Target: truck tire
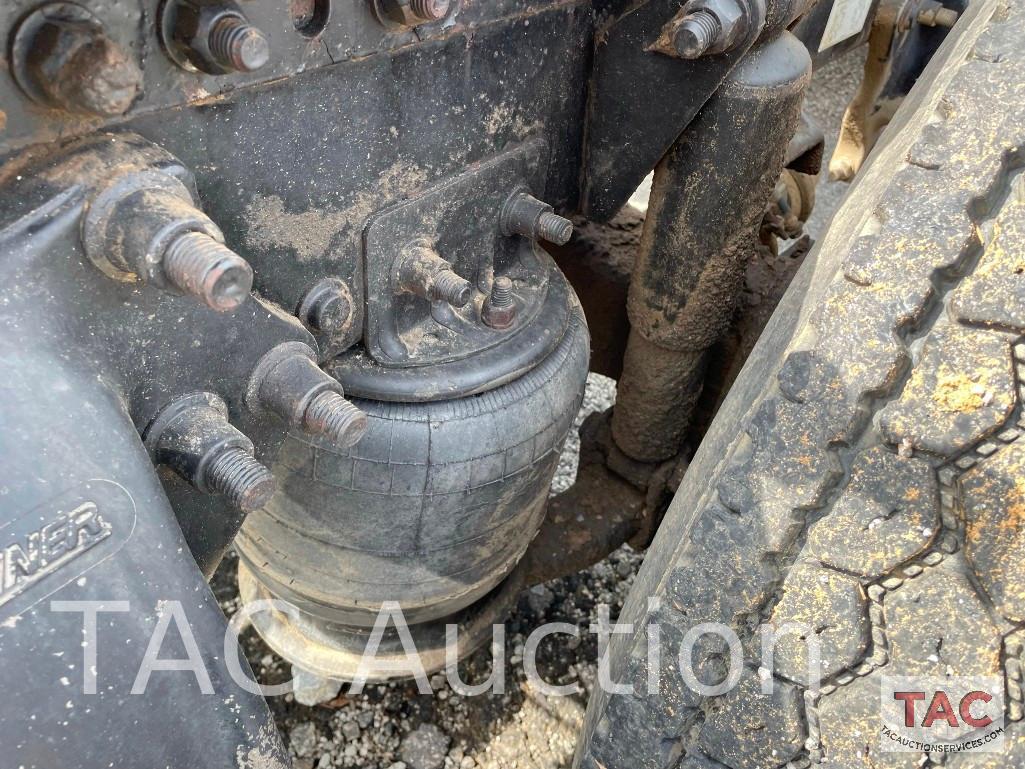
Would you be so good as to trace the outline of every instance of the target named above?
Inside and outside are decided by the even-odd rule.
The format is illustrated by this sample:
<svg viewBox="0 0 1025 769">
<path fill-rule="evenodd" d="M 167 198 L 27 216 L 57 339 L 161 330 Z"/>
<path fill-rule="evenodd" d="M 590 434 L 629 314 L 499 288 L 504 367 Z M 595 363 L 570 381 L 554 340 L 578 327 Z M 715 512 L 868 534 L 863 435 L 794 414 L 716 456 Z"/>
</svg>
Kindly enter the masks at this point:
<svg viewBox="0 0 1025 769">
<path fill-rule="evenodd" d="M 1022 670 L 1025 645 L 1025 342 L 1025 1 L 980 0 L 972 3 L 920 79 L 778 309 L 705 437 L 650 550 L 619 621 L 633 624 L 633 631 L 612 636 L 610 679 L 633 690 L 614 694 L 599 686 L 593 692 L 575 765 L 589 769 L 746 769 L 822 767 L 1025 767 Z M 1006 730 L 1001 751 L 938 756 L 881 749 L 880 684 L 883 676 L 990 676 L 1002 681 Z M 690 663 L 698 682 L 716 684 L 735 670 L 735 685 L 718 695 L 685 684 L 677 660 L 685 635 L 704 622 L 728 626 L 742 642 L 743 664 L 735 667 L 725 640 L 714 633 L 696 636 Z M 806 642 L 799 634 L 779 637 L 771 669 L 764 667 L 758 628 L 765 623 L 809 626 L 822 648 L 820 675 L 808 673 Z M 649 661 L 651 625 L 658 625 L 658 670 Z M 764 677 L 771 676 L 772 694 L 760 691 Z"/>
</svg>

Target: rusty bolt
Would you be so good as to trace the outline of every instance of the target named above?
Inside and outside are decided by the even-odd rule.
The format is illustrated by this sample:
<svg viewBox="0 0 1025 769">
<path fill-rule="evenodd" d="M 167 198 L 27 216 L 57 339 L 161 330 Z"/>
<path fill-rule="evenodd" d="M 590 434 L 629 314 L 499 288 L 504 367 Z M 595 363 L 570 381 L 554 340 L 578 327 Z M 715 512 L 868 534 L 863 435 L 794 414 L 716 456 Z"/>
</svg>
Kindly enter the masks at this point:
<svg viewBox="0 0 1025 769">
<path fill-rule="evenodd" d="M 88 115 L 111 117 L 124 114 L 142 90 L 143 75 L 136 62 L 106 35 L 100 22 L 85 9 L 69 3 L 51 3 L 27 16 L 16 32 L 12 47 L 12 68 L 20 86 L 33 100 L 51 107 Z"/>
<path fill-rule="evenodd" d="M 332 278 L 327 278 L 317 282 L 307 292 L 300 304 L 297 315 L 307 327 L 325 334 L 335 334 L 347 329 L 352 319 L 352 297 L 344 281 Z"/>
<path fill-rule="evenodd" d="M 470 283 L 455 273 L 449 266 L 440 270 L 433 275 L 433 280 L 429 290 L 430 298 L 438 300 L 442 300 L 456 307 L 465 306 L 469 300 L 472 289 Z"/>
<path fill-rule="evenodd" d="M 954 9 L 944 7 L 941 3 L 936 0 L 926 0 L 919 10 L 916 18 L 919 24 L 930 27 L 943 27 L 950 28 L 955 25 L 959 17 L 959 12 Z"/>
<path fill-rule="evenodd" d="M 223 236 L 219 228 L 196 206 L 191 192 L 182 181 L 161 171 L 147 170 L 114 177 L 92 200 L 82 222 L 82 240 L 87 256 L 104 272 L 118 280 L 139 280 L 165 290 L 178 291 L 197 298 L 216 311 L 232 311 L 247 297 L 253 283 L 253 271 L 245 260 L 222 244 Z"/>
<path fill-rule="evenodd" d="M 144 442 L 155 462 L 166 465 L 203 493 L 224 495 L 233 506 L 246 513 L 263 507 L 275 492 L 275 481 L 270 471 L 253 457 L 253 443 L 229 423 L 227 406 L 222 399 L 211 393 L 196 393 L 175 400 L 160 411 L 143 434 Z"/>
<path fill-rule="evenodd" d="M 439 21 L 447 17 L 451 8 L 451 0 L 372 0 L 372 6 L 375 14 L 380 22 L 388 27 L 396 28 L 407 28 Z"/>
<path fill-rule="evenodd" d="M 569 241 L 573 231 L 573 225 L 571 221 L 552 212 L 545 212 L 539 217 L 537 227 L 538 236 L 542 239 L 557 245 L 562 245 Z"/>
<path fill-rule="evenodd" d="M 760 9 L 736 0 L 690 0 L 664 27 L 654 48 L 666 54 L 685 59 L 695 59 L 707 55 L 723 53 L 733 49 L 739 42 L 764 23 L 764 13 Z"/>
<path fill-rule="evenodd" d="M 396 271 L 400 290 L 422 296 L 433 301 L 442 300 L 455 307 L 463 307 L 468 303 L 472 294 L 472 285 L 454 271 L 451 264 L 439 255 L 427 241 L 416 241 L 405 248 L 397 260 Z"/>
<path fill-rule="evenodd" d="M 216 61 L 224 68 L 242 72 L 252 72 L 262 67 L 269 59 L 269 43 L 264 33 L 238 16 L 226 16 L 217 21 L 210 32 L 209 49 Z"/>
<path fill-rule="evenodd" d="M 499 330 L 508 329 L 513 323 L 516 315 L 516 306 L 512 293 L 513 284 L 510 278 L 503 276 L 494 279 L 491 293 L 484 303 L 482 310 L 482 319 L 487 326 Z"/>
<path fill-rule="evenodd" d="M 314 397 L 304 411 L 302 425 L 306 432 L 317 435 L 322 435 L 337 446 L 344 448 L 350 447 L 359 441 L 367 430 L 368 422 L 366 414 L 335 391 L 322 391 Z"/>
<path fill-rule="evenodd" d="M 224 495 L 233 506 L 246 513 L 262 508 L 272 497 L 276 486 L 274 478 L 270 471 L 242 448 L 228 448 L 218 453 L 211 461 L 206 473 L 206 482 L 211 492 Z"/>
<path fill-rule="evenodd" d="M 271 412 L 286 421 L 289 426 L 311 435 L 323 436 L 339 448 L 348 448 L 360 440 L 368 428 L 368 420 L 365 413 L 346 399 L 340 383 L 317 367 L 312 349 L 301 343 L 286 343 L 274 348 L 261 359 L 251 377 L 246 400 L 256 412 Z"/>
<path fill-rule="evenodd" d="M 197 232 L 186 232 L 171 242 L 164 254 L 163 265 L 165 276 L 183 293 L 199 298 L 209 307 L 220 312 L 233 311 L 246 299 L 252 287 L 253 271 L 249 264 L 241 257 L 205 233 Z"/>
<path fill-rule="evenodd" d="M 167 0 L 161 5 L 158 31 L 166 54 L 183 69 L 217 75 L 233 72 L 252 72 L 264 66 L 270 58 L 270 45 L 267 36 L 249 22 L 237 4 L 228 0 Z"/>
<path fill-rule="evenodd" d="M 437 21 L 442 19 L 447 15 L 450 5 L 450 0 L 410 0 L 410 9 L 414 16 L 423 21 Z"/>
<path fill-rule="evenodd" d="M 571 221 L 554 213 L 552 206 L 537 199 L 525 192 L 518 192 L 511 195 L 503 207 L 500 218 L 502 232 L 506 235 L 518 234 L 536 240 L 544 240 L 559 245 L 565 244 L 572 237 L 573 225 Z"/>
<path fill-rule="evenodd" d="M 681 58 L 688 59 L 695 59 L 700 57 L 715 43 L 721 32 L 721 27 L 718 20 L 712 13 L 705 9 L 700 9 L 684 17 L 675 29 L 672 41 L 673 47 Z"/>
</svg>

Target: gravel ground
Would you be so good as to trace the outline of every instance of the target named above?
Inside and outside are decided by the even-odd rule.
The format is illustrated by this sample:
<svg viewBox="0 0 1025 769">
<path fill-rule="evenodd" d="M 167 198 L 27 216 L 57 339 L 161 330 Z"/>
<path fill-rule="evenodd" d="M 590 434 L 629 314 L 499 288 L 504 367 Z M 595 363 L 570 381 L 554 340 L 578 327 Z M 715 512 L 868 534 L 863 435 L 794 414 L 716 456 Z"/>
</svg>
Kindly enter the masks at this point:
<svg viewBox="0 0 1025 769">
<path fill-rule="evenodd" d="M 451 690 L 443 676 L 432 676 L 433 694 L 421 695 L 413 683 L 368 686 L 358 695 L 341 694 L 332 701 L 312 708 L 297 704 L 290 694 L 270 700 L 274 716 L 292 751 L 297 769 L 360 767 L 368 769 L 556 769 L 570 766 L 588 695 L 594 683 L 597 651 L 596 637 L 588 631 L 601 605 L 607 605 L 613 621 L 618 615 L 643 556 L 625 546 L 591 569 L 526 591 L 506 627 L 506 694 L 465 698 Z M 861 57 L 856 53 L 825 66 L 813 79 L 806 107 L 827 133 L 826 159 L 831 152 L 842 112 L 860 77 Z M 547 697 L 526 682 L 519 660 L 525 640 L 533 628 L 547 622 L 568 622 L 582 630 L 579 640 L 557 635 L 541 643 L 537 668 L 547 682 L 555 684 L 578 683 L 580 692 L 568 697 Z M 263 644 L 251 629 L 242 638 L 245 651 L 261 682 L 277 683 L 290 678 L 289 666 Z M 846 190 L 846 185 L 822 179 L 819 184 L 816 210 L 806 229 L 814 237 L 819 237 Z M 615 399 L 615 382 L 594 374 L 589 377 L 580 417 L 609 407 Z M 225 613 L 231 616 L 238 608 L 234 557 L 227 558 L 212 582 Z M 568 441 L 552 488 L 556 493 L 569 486 L 575 477 L 578 445 L 575 434 Z M 460 665 L 461 681 L 485 681 L 491 670 L 490 650 L 482 650 Z M 643 210 L 650 185 L 640 189 L 631 202 Z"/>
</svg>

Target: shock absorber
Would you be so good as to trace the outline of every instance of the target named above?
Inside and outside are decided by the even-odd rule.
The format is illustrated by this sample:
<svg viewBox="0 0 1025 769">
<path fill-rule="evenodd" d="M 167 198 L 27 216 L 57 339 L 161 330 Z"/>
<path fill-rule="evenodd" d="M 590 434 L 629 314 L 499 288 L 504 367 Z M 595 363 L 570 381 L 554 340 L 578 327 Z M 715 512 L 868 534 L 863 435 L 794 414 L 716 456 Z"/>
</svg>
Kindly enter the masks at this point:
<svg viewBox="0 0 1025 769">
<path fill-rule="evenodd" d="M 728 327 L 767 200 L 779 176 L 786 146 L 797 127 L 804 90 L 810 78 L 810 58 L 804 46 L 790 33 L 785 33 L 751 50 L 656 167 L 644 232 L 629 288 L 628 311 L 631 327 L 612 420 L 613 437 L 619 449 L 635 460 L 654 463 L 666 460 L 679 453 L 703 381 L 708 350 Z"/>
</svg>

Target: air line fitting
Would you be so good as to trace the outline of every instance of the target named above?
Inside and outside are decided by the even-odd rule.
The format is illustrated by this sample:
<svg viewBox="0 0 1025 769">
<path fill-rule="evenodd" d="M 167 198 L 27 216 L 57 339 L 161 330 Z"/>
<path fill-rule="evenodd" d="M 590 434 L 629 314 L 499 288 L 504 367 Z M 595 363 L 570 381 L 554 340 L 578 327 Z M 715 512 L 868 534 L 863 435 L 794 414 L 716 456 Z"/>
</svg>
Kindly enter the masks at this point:
<svg viewBox="0 0 1025 769">
<path fill-rule="evenodd" d="M 138 280 L 162 289 L 193 296 L 215 311 L 234 311 L 247 297 L 252 287 L 253 271 L 246 261 L 223 244 L 223 235 L 217 225 L 198 209 L 188 188 L 178 178 L 159 171 L 148 170 L 124 176 L 99 193 L 92 201 L 82 221 L 82 240 L 87 255 L 94 264 L 111 277 L 124 281 Z"/>
<path fill-rule="evenodd" d="M 339 448 L 347 448 L 357 443 L 367 430 L 368 422 L 366 415 L 357 407 L 345 399 L 341 384 L 317 366 L 313 350 L 301 342 L 282 343 L 269 351 L 256 366 L 247 391 L 247 403 L 256 412 L 270 412 L 281 418 L 292 428 L 310 435 L 322 436 Z"/>
<path fill-rule="evenodd" d="M 144 432 L 144 442 L 154 462 L 167 466 L 201 492 L 224 495 L 232 505 L 247 514 L 264 506 L 275 492 L 275 482 L 271 471 L 253 457 L 253 443 L 229 423 L 227 406 L 222 399 L 210 392 L 191 394 L 175 400 L 160 411 Z"/>
</svg>

